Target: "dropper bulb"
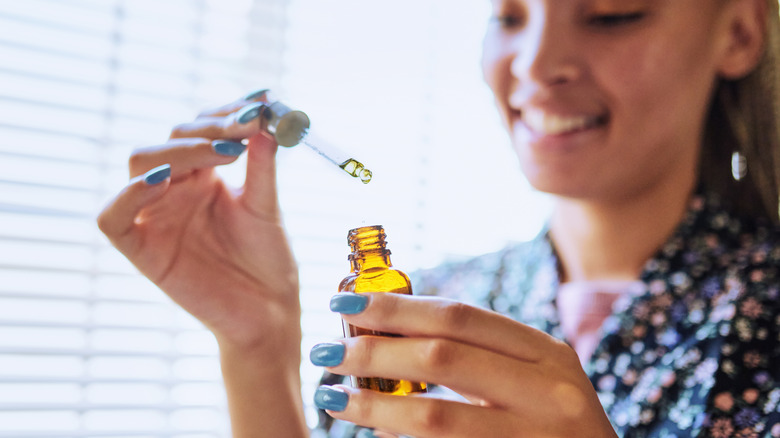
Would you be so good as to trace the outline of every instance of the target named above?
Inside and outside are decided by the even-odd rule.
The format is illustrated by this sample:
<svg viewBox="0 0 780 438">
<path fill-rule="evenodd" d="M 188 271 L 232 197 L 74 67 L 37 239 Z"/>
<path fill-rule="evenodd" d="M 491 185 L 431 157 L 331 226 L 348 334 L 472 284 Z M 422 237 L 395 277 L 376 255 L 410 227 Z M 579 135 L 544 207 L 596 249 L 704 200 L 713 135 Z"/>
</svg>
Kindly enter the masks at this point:
<svg viewBox="0 0 780 438">
<path fill-rule="evenodd" d="M 303 112 L 298 110 L 294 110 L 279 102 L 273 102 L 266 107 L 262 115 L 266 121 L 266 130 L 273 135 L 279 145 L 287 147 L 292 147 L 298 145 L 306 136 L 310 127 L 310 118 Z"/>
</svg>

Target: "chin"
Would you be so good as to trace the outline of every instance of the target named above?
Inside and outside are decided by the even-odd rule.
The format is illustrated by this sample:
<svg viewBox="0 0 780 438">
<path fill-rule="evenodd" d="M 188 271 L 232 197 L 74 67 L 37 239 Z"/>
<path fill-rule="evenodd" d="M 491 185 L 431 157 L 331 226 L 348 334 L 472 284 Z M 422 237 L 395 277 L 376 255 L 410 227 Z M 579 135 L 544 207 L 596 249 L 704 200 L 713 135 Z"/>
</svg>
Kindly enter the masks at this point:
<svg viewBox="0 0 780 438">
<path fill-rule="evenodd" d="M 585 199 L 590 198 L 590 192 L 582 187 L 573 187 L 562 184 L 550 184 L 531 182 L 530 185 L 539 191 L 556 197 L 578 199 Z"/>
<path fill-rule="evenodd" d="M 587 177 L 583 177 L 576 172 L 553 172 L 543 171 L 537 168 L 533 170 L 523 170 L 526 178 L 531 186 L 538 191 L 558 197 L 564 198 L 585 200 L 606 199 L 615 195 L 617 191 L 613 188 L 607 187 L 602 187 L 590 172 Z"/>
<path fill-rule="evenodd" d="M 520 158 L 521 169 L 525 177 L 531 186 L 538 191 L 553 195 L 567 197 L 577 197 L 585 195 L 588 191 L 589 182 L 592 182 L 592 178 L 588 178 L 584 182 L 578 174 L 581 173 L 581 169 L 565 169 L 542 165 L 533 161 L 524 160 L 522 156 Z"/>
</svg>

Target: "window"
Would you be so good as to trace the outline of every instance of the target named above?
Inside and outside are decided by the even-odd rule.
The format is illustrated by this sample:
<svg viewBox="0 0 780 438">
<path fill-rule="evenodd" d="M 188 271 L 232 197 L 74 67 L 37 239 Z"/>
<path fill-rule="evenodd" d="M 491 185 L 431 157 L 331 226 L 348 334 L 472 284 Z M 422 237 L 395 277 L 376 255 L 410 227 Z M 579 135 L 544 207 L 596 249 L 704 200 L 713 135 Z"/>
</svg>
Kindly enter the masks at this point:
<svg viewBox="0 0 780 438">
<path fill-rule="evenodd" d="M 133 146 L 163 143 L 172 124 L 190 119 L 202 108 L 218 105 L 259 87 L 271 87 L 289 103 L 308 112 L 320 134 L 352 152 L 374 172 L 374 181 L 364 186 L 302 146 L 278 152 L 280 194 L 295 253 L 300 262 L 305 335 L 304 358 L 312 345 L 341 335 L 339 318 L 327 311 L 327 302 L 346 271 L 346 230 L 360 225 L 385 224 L 395 264 L 408 272 L 453 257 L 498 249 L 506 240 L 532 237 L 545 214 L 543 198 L 530 192 L 520 177 L 479 72 L 479 45 L 489 3 L 471 2 L 449 8 L 437 0 L 402 0 L 385 4 L 353 0 L 28 0 L 0 3 L 0 437 L 225 436 L 226 416 L 213 338 L 192 318 L 180 310 L 107 244 L 93 223 L 104 203 L 127 182 L 125 162 Z M 308 419 L 315 421 L 310 401 L 320 371 L 305 361 L 302 365 Z M 240 163 L 219 170 L 236 184 L 242 179 Z"/>
</svg>

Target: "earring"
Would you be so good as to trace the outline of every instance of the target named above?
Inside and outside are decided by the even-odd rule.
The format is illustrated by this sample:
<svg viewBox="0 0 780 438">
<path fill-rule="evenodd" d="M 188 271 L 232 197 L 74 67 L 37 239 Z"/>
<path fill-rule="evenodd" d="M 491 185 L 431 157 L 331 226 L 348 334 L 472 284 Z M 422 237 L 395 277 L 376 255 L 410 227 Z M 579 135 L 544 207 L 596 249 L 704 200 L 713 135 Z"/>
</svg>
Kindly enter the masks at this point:
<svg viewBox="0 0 780 438">
<path fill-rule="evenodd" d="M 737 151 L 732 153 L 731 166 L 732 176 L 735 181 L 739 181 L 745 177 L 747 173 L 747 163 L 745 157 Z"/>
</svg>

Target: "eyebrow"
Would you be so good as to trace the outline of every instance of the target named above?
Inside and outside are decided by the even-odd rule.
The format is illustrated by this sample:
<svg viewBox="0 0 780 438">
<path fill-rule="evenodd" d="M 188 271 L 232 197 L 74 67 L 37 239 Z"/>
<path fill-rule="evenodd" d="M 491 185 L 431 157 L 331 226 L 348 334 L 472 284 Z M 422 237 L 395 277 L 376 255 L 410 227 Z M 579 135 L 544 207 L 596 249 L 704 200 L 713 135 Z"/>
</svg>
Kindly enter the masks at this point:
<svg viewBox="0 0 780 438">
<path fill-rule="evenodd" d="M 651 3 L 657 3 L 653 0 L 589 0 L 583 3 L 587 4 L 585 5 L 595 8 L 605 8 L 628 9 L 635 7 L 641 6 L 645 6 Z"/>
</svg>

